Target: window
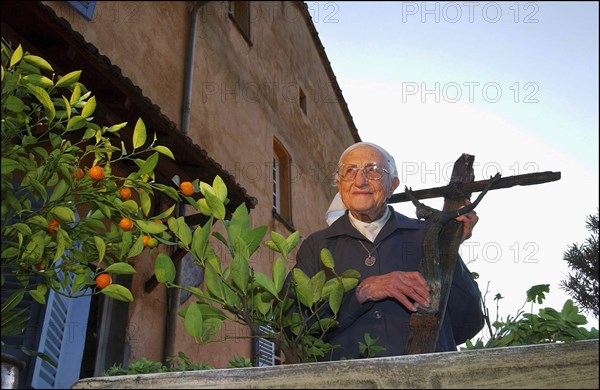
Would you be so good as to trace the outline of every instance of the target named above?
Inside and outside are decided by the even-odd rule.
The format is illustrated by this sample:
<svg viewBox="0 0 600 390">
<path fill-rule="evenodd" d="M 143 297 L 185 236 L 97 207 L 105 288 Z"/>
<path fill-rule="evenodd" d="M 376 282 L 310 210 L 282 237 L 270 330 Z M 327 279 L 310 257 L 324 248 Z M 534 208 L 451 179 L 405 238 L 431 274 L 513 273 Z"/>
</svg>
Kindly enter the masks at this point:
<svg viewBox="0 0 600 390">
<path fill-rule="evenodd" d="M 273 209 L 284 222 L 290 226 L 292 225 L 291 198 L 291 160 L 287 151 L 279 141 L 274 137 L 273 148 Z"/>
<path fill-rule="evenodd" d="M 247 42 L 249 43 L 251 42 L 250 35 L 250 18 L 251 14 L 250 9 L 250 1 L 229 1 L 229 16 L 233 21 L 236 26 L 242 34 Z"/>
<path fill-rule="evenodd" d="M 299 104 L 301 109 L 306 116 L 307 113 L 307 109 L 306 96 L 302 88 L 299 88 Z"/>
<path fill-rule="evenodd" d="M 69 4 L 83 15 L 86 19 L 91 20 L 92 20 L 95 8 L 96 2 L 97 1 L 68 1 Z"/>
</svg>

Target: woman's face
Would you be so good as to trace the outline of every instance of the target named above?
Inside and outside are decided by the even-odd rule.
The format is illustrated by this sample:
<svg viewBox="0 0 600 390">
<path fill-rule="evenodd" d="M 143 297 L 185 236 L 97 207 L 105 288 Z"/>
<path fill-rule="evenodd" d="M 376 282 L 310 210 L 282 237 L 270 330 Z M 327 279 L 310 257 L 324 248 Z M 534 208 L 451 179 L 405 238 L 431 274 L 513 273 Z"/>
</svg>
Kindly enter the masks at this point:
<svg viewBox="0 0 600 390">
<path fill-rule="evenodd" d="M 345 180 L 338 175 L 337 182 L 337 186 L 343 202 L 345 206 L 352 214 L 356 218 L 364 222 L 370 222 L 381 218 L 384 214 L 387 206 L 386 201 L 392 194 L 399 184 L 398 178 L 393 177 L 384 155 L 378 150 L 367 145 L 357 147 L 346 154 L 341 161 L 340 172 L 347 172 L 352 170 L 352 168 L 358 168 L 356 175 L 352 180 Z M 367 169 L 374 170 L 372 163 L 375 164 L 378 172 L 383 173 L 379 179 L 369 179 L 366 174 Z M 381 167 L 385 169 L 385 172 L 381 171 Z M 374 174 L 375 178 L 379 174 Z M 361 169 L 366 166 L 367 168 Z"/>
</svg>

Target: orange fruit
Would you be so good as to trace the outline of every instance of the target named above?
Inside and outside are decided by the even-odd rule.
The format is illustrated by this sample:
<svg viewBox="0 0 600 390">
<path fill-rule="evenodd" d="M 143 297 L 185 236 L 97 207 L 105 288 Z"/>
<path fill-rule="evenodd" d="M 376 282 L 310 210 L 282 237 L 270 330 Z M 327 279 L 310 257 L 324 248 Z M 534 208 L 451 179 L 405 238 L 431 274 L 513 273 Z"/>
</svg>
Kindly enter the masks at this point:
<svg viewBox="0 0 600 390">
<path fill-rule="evenodd" d="M 91 167 L 88 172 L 89 177 L 96 181 L 102 180 L 103 179 L 105 175 L 104 170 L 102 167 L 96 165 Z"/>
<path fill-rule="evenodd" d="M 119 190 L 119 196 L 122 200 L 126 200 L 132 197 L 132 192 L 130 188 L 124 187 Z"/>
<path fill-rule="evenodd" d="M 112 279 L 109 274 L 105 273 L 101 273 L 96 277 L 95 281 L 97 286 L 101 289 L 105 288 L 106 287 L 112 283 Z"/>
<path fill-rule="evenodd" d="M 160 219 L 156 219 L 152 221 L 156 223 L 159 224 L 163 224 L 163 221 Z"/>
<path fill-rule="evenodd" d="M 143 235 L 143 242 L 145 248 L 146 246 L 147 248 L 148 244 L 150 237 L 147 235 Z"/>
<path fill-rule="evenodd" d="M 57 229 L 60 228 L 60 224 L 57 220 L 53 219 L 48 224 L 48 232 L 52 234 L 55 234 Z"/>
<path fill-rule="evenodd" d="M 45 263 L 44 262 L 40 262 L 40 263 L 35 264 L 35 268 L 39 271 L 44 271 L 46 267 Z"/>
<path fill-rule="evenodd" d="M 78 180 L 82 179 L 84 176 L 84 172 L 79 166 L 75 174 L 75 178 Z"/>
<path fill-rule="evenodd" d="M 190 195 L 194 194 L 194 187 L 192 183 L 188 181 L 183 181 L 185 182 L 181 182 L 179 187 L 180 187 L 182 194 L 186 196 L 192 196 Z"/>
<path fill-rule="evenodd" d="M 132 229 L 133 225 L 133 223 L 131 219 L 127 217 L 123 217 L 119 223 L 119 226 L 124 230 L 128 231 Z"/>
<path fill-rule="evenodd" d="M 147 246 L 149 248 L 154 248 L 158 246 L 158 240 L 156 238 L 152 237 L 150 237 L 148 241 Z"/>
</svg>

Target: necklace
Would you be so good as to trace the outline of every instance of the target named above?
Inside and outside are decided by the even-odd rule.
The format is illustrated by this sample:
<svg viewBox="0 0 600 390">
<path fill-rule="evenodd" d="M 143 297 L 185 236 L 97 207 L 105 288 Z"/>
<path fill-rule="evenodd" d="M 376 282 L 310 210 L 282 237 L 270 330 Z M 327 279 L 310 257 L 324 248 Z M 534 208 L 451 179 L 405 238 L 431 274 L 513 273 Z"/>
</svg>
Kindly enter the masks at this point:
<svg viewBox="0 0 600 390">
<path fill-rule="evenodd" d="M 359 241 L 359 242 L 363 248 L 367 251 L 368 255 L 365 259 L 364 261 L 365 265 L 370 267 L 374 265 L 377 259 L 372 255 L 380 244 L 381 244 L 381 242 L 374 247 L 371 251 L 368 250 L 362 242 L 363 241 Z"/>
</svg>

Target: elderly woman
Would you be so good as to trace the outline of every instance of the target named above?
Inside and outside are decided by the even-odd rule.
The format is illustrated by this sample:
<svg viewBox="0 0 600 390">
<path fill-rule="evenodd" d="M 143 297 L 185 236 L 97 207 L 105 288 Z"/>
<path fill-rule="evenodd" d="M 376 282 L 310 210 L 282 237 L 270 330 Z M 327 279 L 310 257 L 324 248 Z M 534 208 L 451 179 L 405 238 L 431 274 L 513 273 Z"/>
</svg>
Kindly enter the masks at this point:
<svg viewBox="0 0 600 390">
<path fill-rule="evenodd" d="M 428 283 L 417 270 L 423 254 L 424 221 L 410 218 L 396 212 L 386 203 L 400 183 L 394 160 L 389 153 L 379 146 L 371 143 L 361 142 L 351 146 L 343 152 L 340 158 L 336 178 L 338 193 L 327 213 L 329 227 L 311 234 L 302 243 L 296 256 L 297 266 L 310 276 L 321 270 L 319 251 L 326 246 L 333 255 L 338 275 L 347 269 L 354 269 L 361 273 L 361 279 L 355 290 L 346 294 L 338 315 L 339 326 L 328 334 L 326 341 L 341 346 L 332 350 L 326 360 L 350 359 L 363 357 L 359 350 L 359 342 L 364 341 L 365 332 L 377 340 L 376 344 L 386 349 L 376 356 L 402 355 L 407 341 L 411 314 L 417 310 L 415 303 L 427 308 L 431 302 Z M 460 257 L 456 263 L 447 309 L 440 331 L 436 351 L 456 350 L 458 345 L 473 337 L 482 329 L 484 322 L 478 286 Z M 464 222 L 463 240 L 470 237 L 472 230 L 478 219 L 473 211 L 455 219 Z"/>
</svg>

